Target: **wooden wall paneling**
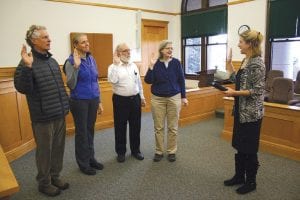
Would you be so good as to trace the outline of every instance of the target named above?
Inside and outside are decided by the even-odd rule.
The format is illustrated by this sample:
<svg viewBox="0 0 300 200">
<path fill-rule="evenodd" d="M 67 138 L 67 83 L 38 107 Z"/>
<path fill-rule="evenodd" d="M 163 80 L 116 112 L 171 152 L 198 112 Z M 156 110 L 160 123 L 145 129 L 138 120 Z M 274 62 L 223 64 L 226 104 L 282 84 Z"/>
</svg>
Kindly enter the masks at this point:
<svg viewBox="0 0 300 200">
<path fill-rule="evenodd" d="M 97 130 L 106 128 L 113 127 L 113 115 L 112 96 L 112 87 L 110 83 L 106 81 L 102 81 L 104 82 L 100 82 L 101 98 L 101 100 L 103 107 L 104 110 L 102 114 L 97 117 L 96 123 L 95 127 Z"/>
<path fill-rule="evenodd" d="M 300 109 L 299 107 L 284 105 L 282 104 L 270 103 L 264 102 L 265 114 L 263 120 L 261 129 L 260 144 L 260 150 L 268 152 L 277 155 L 300 161 Z M 224 109 L 225 111 L 224 126 L 221 137 L 227 140 L 231 140 L 232 136 L 233 122 L 232 112 L 233 100 L 232 98 L 224 98 Z"/>
<path fill-rule="evenodd" d="M 144 77 L 141 77 L 141 79 L 143 84 L 144 98 L 145 96 L 146 106 L 144 107 L 142 107 L 142 111 L 145 112 L 151 112 L 151 86 L 150 84 L 146 84 L 144 81 Z"/>
<path fill-rule="evenodd" d="M 10 78 L 14 76 L 14 73 L 16 68 L 14 67 L 1 67 L 0 70 L 0 78 Z"/>
<path fill-rule="evenodd" d="M 193 123 L 193 122 L 213 117 L 216 107 L 216 91 L 215 89 L 211 87 L 206 87 L 208 88 L 198 89 L 192 89 L 187 91 L 187 98 L 189 102 L 189 106 L 182 106 L 181 112 L 180 115 L 179 125 L 182 126 Z"/>
<path fill-rule="evenodd" d="M 93 55 L 97 63 L 99 75 L 99 77 L 104 78 L 108 77 L 107 76 L 107 71 L 110 64 L 112 64 L 113 60 L 113 38 L 112 34 L 105 34 L 93 33 L 93 44 L 92 42 L 93 48 Z"/>
<path fill-rule="evenodd" d="M 4 79 L 0 80 L 0 113 L 1 117 L 0 126 L 0 142 L 5 152 L 6 152 L 20 145 L 21 143 L 22 138 L 20 134 L 20 130 L 18 113 L 17 100 L 16 93 L 14 89 L 12 79 Z"/>
</svg>

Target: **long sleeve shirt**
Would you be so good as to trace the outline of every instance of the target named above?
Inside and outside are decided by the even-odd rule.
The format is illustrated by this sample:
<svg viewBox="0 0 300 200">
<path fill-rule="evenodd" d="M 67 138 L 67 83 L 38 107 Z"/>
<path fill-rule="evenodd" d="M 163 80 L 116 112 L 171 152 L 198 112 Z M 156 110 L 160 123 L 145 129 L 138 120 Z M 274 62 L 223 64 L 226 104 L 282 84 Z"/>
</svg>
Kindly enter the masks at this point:
<svg viewBox="0 0 300 200">
<path fill-rule="evenodd" d="M 141 98 L 141 99 L 145 99 L 143 91 L 142 83 L 140 77 L 139 71 L 137 67 L 134 63 L 130 63 L 126 64 L 121 62 L 117 65 L 111 64 L 108 69 L 108 80 L 111 84 L 112 82 L 113 89 L 113 93 L 122 96 L 131 96 L 139 94 Z"/>
<path fill-rule="evenodd" d="M 179 93 L 181 93 L 181 98 L 186 98 L 185 82 L 184 78 L 184 74 L 179 60 L 174 58 L 172 58 L 172 60 L 168 63 L 168 67 L 163 61 L 162 63 L 159 59 L 154 65 L 153 70 L 148 70 L 145 77 L 145 82 L 149 84 L 153 84 L 151 86 L 151 91 L 154 95 L 162 97 L 170 97 L 175 95 Z"/>
</svg>

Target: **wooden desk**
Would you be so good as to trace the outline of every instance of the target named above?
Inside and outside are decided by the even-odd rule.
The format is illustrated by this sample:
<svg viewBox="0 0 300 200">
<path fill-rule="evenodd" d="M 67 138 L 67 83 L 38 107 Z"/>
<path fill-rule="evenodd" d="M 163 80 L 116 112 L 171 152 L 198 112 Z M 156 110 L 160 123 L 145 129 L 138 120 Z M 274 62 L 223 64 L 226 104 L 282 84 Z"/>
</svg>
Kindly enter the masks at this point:
<svg viewBox="0 0 300 200">
<path fill-rule="evenodd" d="M 7 199 L 13 194 L 19 191 L 19 186 L 13 173 L 11 169 L 7 159 L 4 153 L 1 144 L 0 147 L 0 199 Z"/>
<path fill-rule="evenodd" d="M 277 155 L 300 161 L 300 107 L 290 106 L 281 104 L 264 102 L 265 113 L 264 116 L 261 129 L 260 144 L 260 150 L 268 152 Z M 227 140 L 231 140 L 232 136 L 233 122 L 232 114 L 231 116 L 234 100 L 233 102 L 233 98 L 224 97 L 224 111 L 225 115 L 224 122 L 224 126 L 221 137 Z"/>
</svg>

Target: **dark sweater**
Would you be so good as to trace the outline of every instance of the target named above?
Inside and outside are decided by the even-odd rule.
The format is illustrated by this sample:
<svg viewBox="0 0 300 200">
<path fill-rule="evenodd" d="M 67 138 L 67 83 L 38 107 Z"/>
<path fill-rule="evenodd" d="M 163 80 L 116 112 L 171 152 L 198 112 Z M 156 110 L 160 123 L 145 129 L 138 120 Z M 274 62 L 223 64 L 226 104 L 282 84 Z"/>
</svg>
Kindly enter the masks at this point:
<svg viewBox="0 0 300 200">
<path fill-rule="evenodd" d="M 48 53 L 44 55 L 32 50 L 33 55 L 33 59 L 32 68 L 26 67 L 23 61 L 21 61 L 16 69 L 14 77 L 14 84 L 17 91 L 26 95 L 28 105 L 32 122 L 43 122 L 52 120 L 62 118 L 68 113 L 69 109 L 69 102 L 62 78 L 60 69 L 58 64 L 55 59 L 51 58 L 52 54 Z"/>
<path fill-rule="evenodd" d="M 157 61 L 154 65 L 153 70 L 148 70 L 144 79 L 146 83 L 151 84 L 151 91 L 154 95 L 162 97 L 170 97 L 175 95 L 179 93 L 181 93 L 181 98 L 186 98 L 185 83 L 184 74 L 179 60 L 175 58 L 171 58 L 173 59 L 169 62 L 167 69 L 164 63 L 158 60 Z"/>
</svg>

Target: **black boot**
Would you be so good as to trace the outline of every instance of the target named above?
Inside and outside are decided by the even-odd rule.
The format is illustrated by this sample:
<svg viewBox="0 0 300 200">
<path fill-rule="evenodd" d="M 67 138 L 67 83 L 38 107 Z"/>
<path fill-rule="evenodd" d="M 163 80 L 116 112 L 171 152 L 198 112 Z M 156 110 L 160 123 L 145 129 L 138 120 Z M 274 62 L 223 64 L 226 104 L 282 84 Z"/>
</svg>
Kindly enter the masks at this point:
<svg viewBox="0 0 300 200">
<path fill-rule="evenodd" d="M 246 159 L 245 168 L 246 166 L 246 183 L 242 186 L 240 187 L 235 191 L 239 194 L 245 194 L 255 190 L 256 188 L 256 176 L 259 165 L 258 161 L 257 160 L 257 156 L 255 157 L 248 157 L 248 159 Z"/>
<path fill-rule="evenodd" d="M 224 181 L 224 185 L 227 186 L 232 186 L 240 184 L 244 184 L 245 182 L 245 173 L 244 156 L 241 154 L 235 154 L 235 175 L 230 179 Z"/>
</svg>

